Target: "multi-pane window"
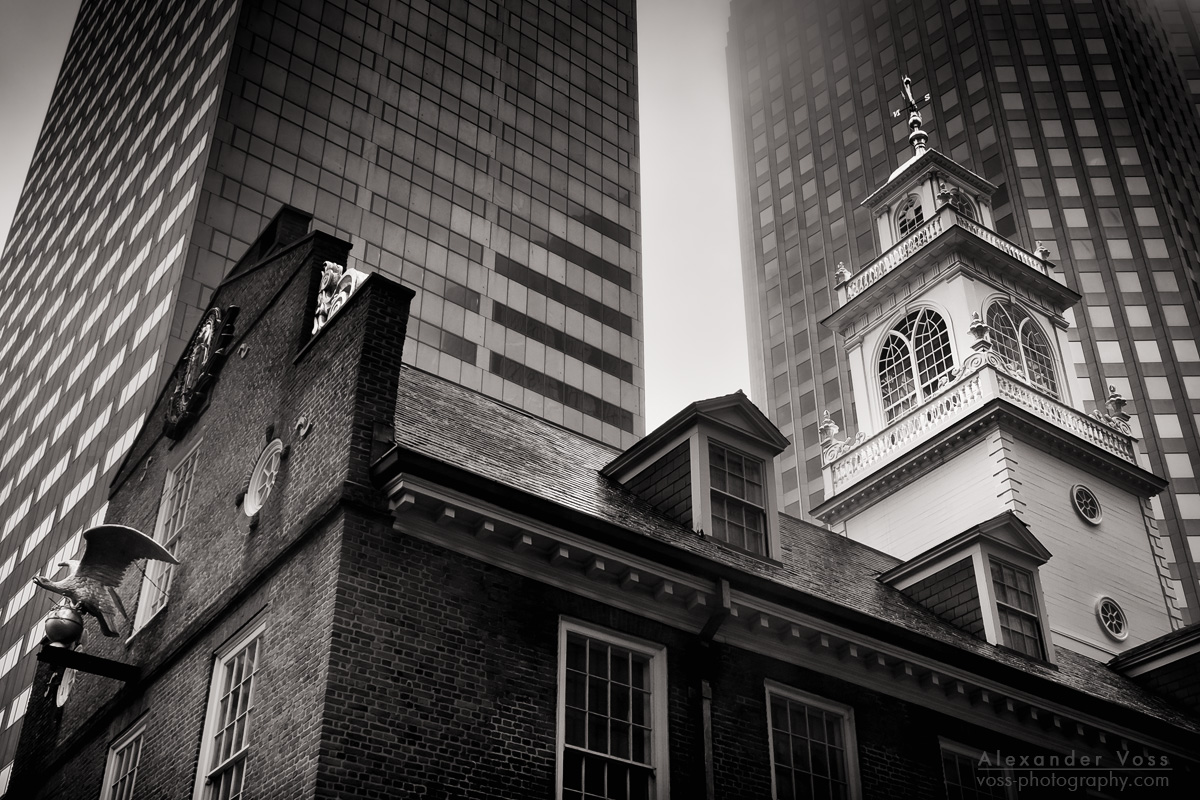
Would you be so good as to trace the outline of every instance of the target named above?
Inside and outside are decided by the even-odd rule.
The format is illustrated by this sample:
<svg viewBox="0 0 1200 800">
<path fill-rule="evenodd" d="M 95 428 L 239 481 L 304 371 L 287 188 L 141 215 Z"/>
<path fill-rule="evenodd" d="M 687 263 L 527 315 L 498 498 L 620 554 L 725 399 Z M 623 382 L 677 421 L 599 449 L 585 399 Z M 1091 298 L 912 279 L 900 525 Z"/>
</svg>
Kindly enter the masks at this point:
<svg viewBox="0 0 1200 800">
<path fill-rule="evenodd" d="M 1000 357 L 1023 371 L 1031 385 L 1057 399 L 1059 395 L 1052 352 L 1048 340 L 1026 311 L 1006 301 L 997 301 L 988 306 L 987 323 L 990 329 L 993 348 Z"/>
<path fill-rule="evenodd" d="M 564 621 L 560 637 L 559 746 L 559 797 L 568 800 L 660 798 L 667 796 L 665 730 L 665 656 L 662 649 L 645 643 L 633 642 Z"/>
<path fill-rule="evenodd" d="M 802 798 L 817 800 L 847 800 L 856 796 L 854 742 L 851 709 L 796 692 L 783 687 L 768 685 L 770 734 L 774 797 L 778 800 L 795 800 Z"/>
<path fill-rule="evenodd" d="M 1006 770 L 1000 767 L 981 767 L 980 754 L 971 755 L 943 745 L 941 752 L 946 797 L 950 800 L 987 800 L 991 799 L 1006 800 L 1010 797 Z"/>
<path fill-rule="evenodd" d="M 910 196 L 901 208 L 896 217 L 899 236 L 903 238 L 916 229 L 923 221 L 923 209 L 919 199 L 914 196 Z"/>
<path fill-rule="evenodd" d="M 992 558 L 990 564 L 1003 644 L 1015 650 L 1037 658 L 1045 658 L 1033 576 L 1029 571 Z"/>
<path fill-rule="evenodd" d="M 139 725 L 118 740 L 110 747 L 103 785 L 103 800 L 133 800 L 144 737 L 145 725 Z"/>
<path fill-rule="evenodd" d="M 886 421 L 890 422 L 935 392 L 953 366 L 953 355 L 947 326 L 941 316 L 929 309 L 922 309 L 908 315 L 887 334 L 879 359 L 879 376 Z"/>
<path fill-rule="evenodd" d="M 714 442 L 709 443 L 710 478 L 713 534 L 717 539 L 758 554 L 766 554 L 765 496 L 763 483 L 764 465 L 762 461 L 739 453 Z"/>
<path fill-rule="evenodd" d="M 252 725 L 256 703 L 256 678 L 262 667 L 265 626 L 259 625 L 215 662 L 199 762 L 195 797 L 199 800 L 239 800 L 243 797 L 246 762 L 251 743 Z"/>
<path fill-rule="evenodd" d="M 154 538 L 174 555 L 187 520 L 194 470 L 197 458 L 197 449 L 193 449 L 166 477 Z M 164 561 L 151 560 L 146 563 L 134 629 L 139 629 L 166 605 L 174 566 Z"/>
</svg>

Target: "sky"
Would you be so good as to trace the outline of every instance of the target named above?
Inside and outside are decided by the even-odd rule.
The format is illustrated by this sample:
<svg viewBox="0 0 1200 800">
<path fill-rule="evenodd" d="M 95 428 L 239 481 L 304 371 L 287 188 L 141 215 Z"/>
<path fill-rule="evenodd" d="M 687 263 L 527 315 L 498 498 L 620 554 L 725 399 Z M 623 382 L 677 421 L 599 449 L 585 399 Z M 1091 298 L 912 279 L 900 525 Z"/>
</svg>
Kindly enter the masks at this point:
<svg viewBox="0 0 1200 800">
<path fill-rule="evenodd" d="M 731 122 L 729 113 L 725 53 L 729 0 L 638 0 L 642 231 L 647 431 L 652 430 L 690 402 L 742 390 L 750 392 L 733 169 Z M 4 245 L 79 4 L 78 0 L 0 0 L 0 107 L 10 110 L 0 128 L 0 250 Z"/>
</svg>

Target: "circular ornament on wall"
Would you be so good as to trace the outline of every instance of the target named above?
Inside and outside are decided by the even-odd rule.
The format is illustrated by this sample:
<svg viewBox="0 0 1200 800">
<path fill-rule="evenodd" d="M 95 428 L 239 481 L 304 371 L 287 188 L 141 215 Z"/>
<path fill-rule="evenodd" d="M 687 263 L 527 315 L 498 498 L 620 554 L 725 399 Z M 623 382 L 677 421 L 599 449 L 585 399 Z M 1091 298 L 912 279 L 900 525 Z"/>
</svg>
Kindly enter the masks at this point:
<svg viewBox="0 0 1200 800">
<path fill-rule="evenodd" d="M 281 439 L 274 439 L 264 449 L 253 471 L 248 489 L 243 504 L 243 509 L 247 516 L 253 516 L 263 507 L 273 488 L 280 469 L 284 447 Z"/>
<path fill-rule="evenodd" d="M 1092 490 L 1081 484 L 1076 484 L 1070 489 L 1071 502 L 1077 513 L 1087 522 L 1092 525 L 1097 525 L 1101 522 L 1103 515 L 1102 508 L 1098 499 Z"/>
<path fill-rule="evenodd" d="M 1107 596 L 1103 596 L 1096 602 L 1096 612 L 1099 623 L 1109 637 L 1116 641 L 1124 641 L 1128 635 L 1128 623 L 1122 608 L 1115 600 Z"/>
</svg>

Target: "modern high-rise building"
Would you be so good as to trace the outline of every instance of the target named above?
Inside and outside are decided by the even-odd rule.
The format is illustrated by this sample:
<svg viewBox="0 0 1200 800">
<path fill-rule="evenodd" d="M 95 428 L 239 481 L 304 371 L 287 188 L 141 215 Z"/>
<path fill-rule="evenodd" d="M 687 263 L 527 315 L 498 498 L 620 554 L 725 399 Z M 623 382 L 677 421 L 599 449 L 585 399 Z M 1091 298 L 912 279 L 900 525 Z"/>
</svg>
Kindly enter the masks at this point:
<svg viewBox="0 0 1200 800">
<path fill-rule="evenodd" d="M 0 347 L 0 769 L 9 764 L 30 688 L 47 599 L 36 596 L 29 578 L 74 555 L 83 526 L 103 517 L 109 481 L 201 315 L 212 290 L 285 204 L 312 215 L 314 227 L 353 242 L 351 268 L 389 274 L 416 290 L 405 361 L 613 446 L 628 447 L 644 432 L 635 21 L 633 0 L 334 2 L 234 0 L 85 0 L 78 16 L 2 261 L 11 284 L 2 305 L 5 332 Z M 296 234 L 281 220 L 276 244 Z"/>
<path fill-rule="evenodd" d="M 874 232 L 872 209 L 862 205 L 910 156 L 902 76 L 911 76 L 933 147 L 997 186 L 989 208 L 995 231 L 1033 251 L 1042 243 L 1064 282 L 1084 297 L 1068 320 L 1069 359 L 1085 408 L 1102 410 L 1111 386 L 1127 400 L 1146 466 L 1171 480 L 1170 488 L 1151 501 L 1186 619 L 1200 619 L 1200 482 L 1200 357 L 1196 341 L 1200 270 L 1200 114 L 1200 4 L 1178 0 L 983 0 L 732 0 L 728 53 L 754 398 L 794 444 L 780 457 L 784 508 L 807 516 L 824 500 L 819 426 L 826 411 L 836 424 L 854 431 L 856 392 L 845 350 L 823 321 L 833 312 L 840 265 L 850 274 L 870 268 L 919 223 L 910 207 L 897 208 L 889 241 Z"/>
</svg>

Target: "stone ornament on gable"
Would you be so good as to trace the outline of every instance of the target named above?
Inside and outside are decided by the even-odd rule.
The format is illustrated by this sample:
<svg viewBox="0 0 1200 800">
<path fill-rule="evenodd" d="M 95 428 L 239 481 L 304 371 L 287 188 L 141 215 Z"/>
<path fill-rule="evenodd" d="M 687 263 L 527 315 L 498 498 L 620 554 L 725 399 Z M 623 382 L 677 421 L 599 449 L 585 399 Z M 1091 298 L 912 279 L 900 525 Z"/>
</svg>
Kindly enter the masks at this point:
<svg viewBox="0 0 1200 800">
<path fill-rule="evenodd" d="M 357 270 L 348 268 L 330 261 L 325 261 L 317 298 L 317 304 L 312 333 L 317 333 L 344 304 L 366 278 L 366 274 Z"/>
<path fill-rule="evenodd" d="M 1109 394 L 1105 402 L 1105 409 L 1107 413 L 1103 412 L 1098 408 L 1091 413 L 1091 417 L 1104 424 L 1127 435 L 1132 436 L 1132 429 L 1129 423 L 1131 416 L 1123 411 L 1127 402 L 1113 385 L 1109 385 Z"/>
<path fill-rule="evenodd" d="M 209 391 L 225 359 L 239 309 L 235 305 L 223 309 L 215 307 L 208 310 L 202 320 L 173 376 L 173 385 L 167 401 L 164 425 L 164 434 L 175 440 L 180 439 L 203 408 Z"/>
<path fill-rule="evenodd" d="M 855 447 L 867 438 L 865 433 L 861 431 L 851 439 L 838 440 L 834 438 L 839 432 L 840 428 L 831 418 L 827 409 L 823 414 L 821 423 L 818 429 L 820 436 L 820 444 L 822 448 L 822 458 L 823 464 L 827 464 Z"/>
</svg>

